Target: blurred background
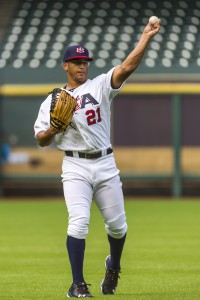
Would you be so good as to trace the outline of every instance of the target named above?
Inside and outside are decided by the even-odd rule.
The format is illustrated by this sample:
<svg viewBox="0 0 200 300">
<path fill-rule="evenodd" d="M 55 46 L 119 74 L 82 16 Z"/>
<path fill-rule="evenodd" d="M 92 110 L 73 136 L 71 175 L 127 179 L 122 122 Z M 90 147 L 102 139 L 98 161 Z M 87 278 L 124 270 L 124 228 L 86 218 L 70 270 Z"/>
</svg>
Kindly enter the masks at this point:
<svg viewBox="0 0 200 300">
<path fill-rule="evenodd" d="M 113 101 L 111 122 L 112 126 L 112 143 L 124 190 L 125 195 L 158 195 L 175 197 L 200 195 L 200 114 L 200 34 L 199 30 L 200 20 L 200 1 L 189 0 L 179 1 L 166 1 L 154 0 L 150 1 L 110 0 L 103 1 L 87 0 L 59 1 L 45 0 L 1 0 L 0 5 L 0 137 L 1 144 L 0 191 L 1 196 L 62 196 L 62 186 L 60 176 L 63 153 L 57 150 L 54 145 L 44 148 L 38 146 L 34 137 L 33 127 L 40 105 L 52 88 L 64 85 L 66 81 L 66 75 L 62 67 L 62 58 L 65 48 L 71 44 L 81 44 L 87 47 L 95 60 L 90 65 L 90 78 L 107 71 L 114 66 L 120 64 L 135 46 L 150 16 L 157 15 L 161 20 L 161 30 L 150 43 L 143 60 L 136 72 L 131 75 L 121 92 Z"/>
</svg>

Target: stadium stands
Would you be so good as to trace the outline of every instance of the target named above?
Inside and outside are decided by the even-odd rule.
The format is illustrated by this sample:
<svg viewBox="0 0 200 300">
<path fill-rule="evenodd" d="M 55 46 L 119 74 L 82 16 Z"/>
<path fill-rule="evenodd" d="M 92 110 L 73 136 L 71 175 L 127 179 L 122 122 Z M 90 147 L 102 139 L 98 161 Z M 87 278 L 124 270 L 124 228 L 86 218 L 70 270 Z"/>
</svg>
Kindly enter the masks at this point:
<svg viewBox="0 0 200 300">
<path fill-rule="evenodd" d="M 63 51 L 68 44 L 84 44 L 95 58 L 94 67 L 101 71 L 120 63 L 127 55 L 137 42 L 143 28 L 148 19 L 152 15 L 157 15 L 161 18 L 162 28 L 160 32 L 151 43 L 140 68 L 138 72 L 143 73 L 198 73 L 200 66 L 199 45 L 200 1 L 189 0 L 179 1 L 170 0 L 166 1 L 153 0 L 149 1 L 140 0 L 136 1 L 122 1 L 118 0 L 96 1 L 90 0 L 86 1 L 78 0 L 69 1 L 59 0 L 55 1 L 51 0 L 33 1 L 35 0 L 22 0 L 19 4 L 12 21 L 3 40 L 0 50 L 0 69 L 10 68 L 14 70 L 19 70 L 25 67 L 28 70 L 35 70 L 41 68 L 47 72 L 54 70 L 61 64 Z"/>
<path fill-rule="evenodd" d="M 51 171 L 45 167 L 50 167 L 49 161 L 51 156 L 37 150 L 32 130 L 39 106 L 46 95 L 40 85 L 46 84 L 47 93 L 51 84 L 60 86 L 65 80 L 65 73 L 62 67 L 62 57 L 65 47 L 71 44 L 83 44 L 90 50 L 90 54 L 95 58 L 89 69 L 93 76 L 106 71 L 118 64 L 127 56 L 137 43 L 142 31 L 150 16 L 155 15 L 160 17 L 162 24 L 161 30 L 150 43 L 142 63 L 136 72 L 128 79 L 129 83 L 145 83 L 141 85 L 134 84 L 134 90 L 138 86 L 136 93 L 127 98 L 122 94 L 124 101 L 123 114 L 120 106 L 115 101 L 113 108 L 115 116 L 112 120 L 112 132 L 117 161 L 124 181 L 129 185 L 140 186 L 141 179 L 142 188 L 149 188 L 150 184 L 154 191 L 157 187 L 154 180 L 158 180 L 158 188 L 172 190 L 173 195 L 177 195 L 182 187 L 179 181 L 184 180 L 188 184 L 193 184 L 192 177 L 199 186 L 199 140 L 195 130 L 198 126 L 199 96 L 197 92 L 198 84 L 194 88 L 193 83 L 200 81 L 200 35 L 199 31 L 200 15 L 200 0 L 101 0 L 16 0 L 10 1 L 2 0 L 0 4 L 0 100 L 2 115 L 2 128 L 6 130 L 6 134 L 12 142 L 12 152 L 16 151 L 18 147 L 30 155 L 29 163 L 4 165 L 2 169 L 4 190 L 15 194 L 16 190 L 33 188 L 38 191 L 38 181 L 41 181 L 41 190 L 46 185 L 47 190 L 55 185 L 60 184 L 59 170 L 55 169 L 55 165 L 51 165 Z M 163 82 L 168 85 L 167 95 L 159 95 L 160 107 L 151 89 L 150 95 L 142 95 L 154 80 L 157 84 Z M 179 146 L 173 142 L 173 137 L 182 138 L 183 147 L 180 170 L 178 170 L 179 165 L 178 154 Z M 158 84 L 153 92 L 165 94 L 165 88 L 161 91 L 160 87 L 165 85 Z M 120 131 L 117 122 L 123 118 L 128 127 L 120 125 Z M 170 81 L 178 82 L 179 89 L 173 89 Z M 190 89 L 186 91 L 182 82 L 186 83 L 191 82 Z M 129 138 L 127 145 L 127 139 L 122 139 L 123 131 Z M 145 146 L 140 142 L 144 132 Z M 11 3 L 15 3 L 8 15 Z M 148 104 L 151 97 L 151 110 Z M 39 89 L 41 94 L 34 93 Z M 184 146 L 192 146 L 186 150 Z M 168 149 L 163 149 L 163 144 Z M 30 147 L 30 152 L 25 148 Z M 7 21 L 2 24 L 3 19 Z M 197 94 L 192 97 L 193 92 Z M 180 94 L 176 95 L 177 90 Z"/>
</svg>

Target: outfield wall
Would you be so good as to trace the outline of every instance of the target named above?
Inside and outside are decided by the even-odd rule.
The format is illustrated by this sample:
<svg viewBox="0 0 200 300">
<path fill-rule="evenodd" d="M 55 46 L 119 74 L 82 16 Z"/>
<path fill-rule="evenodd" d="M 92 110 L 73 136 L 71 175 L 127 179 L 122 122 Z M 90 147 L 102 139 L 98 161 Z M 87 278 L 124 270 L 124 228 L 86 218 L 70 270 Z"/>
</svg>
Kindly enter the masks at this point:
<svg viewBox="0 0 200 300">
<path fill-rule="evenodd" d="M 179 197 L 184 193 L 184 182 L 189 181 L 198 184 L 200 171 L 199 163 L 200 151 L 200 139 L 197 128 L 199 128 L 200 122 L 199 114 L 200 108 L 200 86 L 196 84 L 183 84 L 168 83 L 164 84 L 126 84 L 113 102 L 111 122 L 112 126 L 111 134 L 113 146 L 115 150 L 117 163 L 121 171 L 121 177 L 125 185 L 136 187 L 136 183 L 145 188 L 154 182 L 155 190 L 166 184 L 172 196 Z M 48 186 L 48 180 L 56 179 L 60 183 L 60 153 L 53 155 L 59 158 L 53 161 L 57 164 L 46 169 L 45 164 L 49 165 L 44 158 L 49 156 L 49 150 L 39 149 L 33 136 L 33 126 L 40 104 L 46 96 L 56 85 L 47 84 L 47 85 L 4 85 L 0 86 L 2 114 L 2 131 L 10 145 L 13 153 L 26 154 L 31 159 L 26 163 L 4 164 L 2 170 L 2 182 L 6 185 L 22 182 L 29 180 L 30 187 L 32 178 L 36 186 L 37 176 L 40 181 L 45 181 Z M 55 150 L 53 145 L 50 150 Z M 43 158 L 40 157 L 42 152 Z"/>
</svg>

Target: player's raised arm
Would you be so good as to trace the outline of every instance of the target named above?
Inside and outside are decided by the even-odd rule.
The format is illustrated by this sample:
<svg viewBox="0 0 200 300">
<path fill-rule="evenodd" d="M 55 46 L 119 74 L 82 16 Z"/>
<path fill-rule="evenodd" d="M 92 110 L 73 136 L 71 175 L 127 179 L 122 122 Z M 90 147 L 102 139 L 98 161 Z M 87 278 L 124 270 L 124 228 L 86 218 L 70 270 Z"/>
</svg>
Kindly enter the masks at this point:
<svg viewBox="0 0 200 300">
<path fill-rule="evenodd" d="M 153 36 L 157 34 L 160 28 L 160 21 L 158 18 L 158 22 L 152 23 L 150 19 L 144 30 L 136 47 L 135 48 L 122 63 L 120 66 L 116 67 L 113 73 L 112 78 L 112 87 L 115 88 L 119 88 L 124 81 L 135 71 L 141 62 L 149 42 Z"/>
</svg>

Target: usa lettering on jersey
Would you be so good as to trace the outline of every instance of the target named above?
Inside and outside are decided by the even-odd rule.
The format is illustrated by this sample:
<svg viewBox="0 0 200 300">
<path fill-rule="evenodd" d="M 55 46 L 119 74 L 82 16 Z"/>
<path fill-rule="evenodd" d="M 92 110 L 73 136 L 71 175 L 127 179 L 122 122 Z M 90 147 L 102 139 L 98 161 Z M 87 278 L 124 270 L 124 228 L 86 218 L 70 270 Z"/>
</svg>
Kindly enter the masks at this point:
<svg viewBox="0 0 200 300">
<path fill-rule="evenodd" d="M 81 96 L 79 96 L 75 99 L 77 99 L 77 104 L 75 110 L 76 111 L 82 109 L 83 109 L 87 106 L 86 105 L 90 104 L 94 105 L 98 105 L 99 103 L 94 99 L 90 93 L 86 94 L 85 94 Z"/>
</svg>

